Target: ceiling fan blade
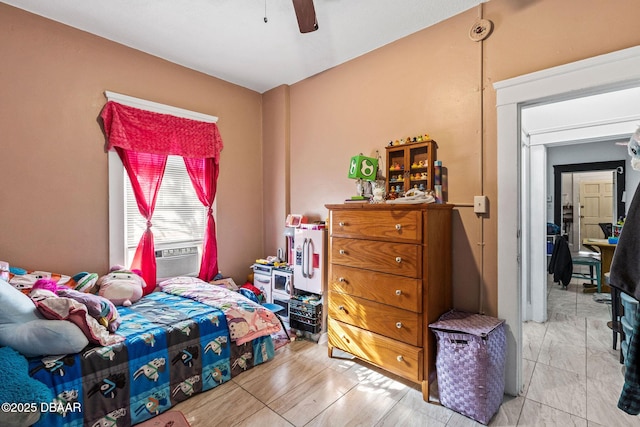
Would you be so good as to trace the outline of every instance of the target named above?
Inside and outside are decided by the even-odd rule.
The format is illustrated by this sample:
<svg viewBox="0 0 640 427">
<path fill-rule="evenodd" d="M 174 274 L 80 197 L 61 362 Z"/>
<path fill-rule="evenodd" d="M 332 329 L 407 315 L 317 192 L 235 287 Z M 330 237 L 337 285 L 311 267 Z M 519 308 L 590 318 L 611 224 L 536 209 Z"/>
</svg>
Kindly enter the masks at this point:
<svg viewBox="0 0 640 427">
<path fill-rule="evenodd" d="M 318 30 L 318 25 L 314 7 L 313 0 L 293 0 L 293 3 L 298 23 L 299 28 L 301 33 L 306 33 Z"/>
</svg>

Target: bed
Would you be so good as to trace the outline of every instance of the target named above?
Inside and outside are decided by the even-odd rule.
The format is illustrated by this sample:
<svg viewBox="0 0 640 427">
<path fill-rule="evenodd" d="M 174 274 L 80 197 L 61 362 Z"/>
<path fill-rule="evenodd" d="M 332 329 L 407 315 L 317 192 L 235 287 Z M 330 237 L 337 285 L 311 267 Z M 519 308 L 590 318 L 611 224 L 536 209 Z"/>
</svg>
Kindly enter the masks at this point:
<svg viewBox="0 0 640 427">
<path fill-rule="evenodd" d="M 279 323 L 273 314 L 235 292 L 191 278 L 179 278 L 161 285 L 161 290 L 151 293 L 129 307 L 117 307 L 122 322 L 116 333 L 123 341 L 107 346 L 89 346 L 79 353 L 29 359 L 29 375 L 44 383 L 53 391 L 54 399 L 46 408 L 36 426 L 127 426 L 142 422 L 201 392 L 217 387 L 237 375 L 274 357 L 274 346 L 270 335 L 280 329 Z"/>
</svg>

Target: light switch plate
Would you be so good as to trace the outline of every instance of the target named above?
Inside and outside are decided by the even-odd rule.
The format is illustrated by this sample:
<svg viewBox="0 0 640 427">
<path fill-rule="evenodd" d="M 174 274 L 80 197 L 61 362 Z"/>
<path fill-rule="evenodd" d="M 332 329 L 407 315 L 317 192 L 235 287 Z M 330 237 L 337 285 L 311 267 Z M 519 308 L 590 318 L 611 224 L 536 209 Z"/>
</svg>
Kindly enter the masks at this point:
<svg viewBox="0 0 640 427">
<path fill-rule="evenodd" d="M 474 213 L 482 214 L 486 214 L 487 213 L 487 209 L 488 201 L 487 196 L 474 196 Z"/>
</svg>

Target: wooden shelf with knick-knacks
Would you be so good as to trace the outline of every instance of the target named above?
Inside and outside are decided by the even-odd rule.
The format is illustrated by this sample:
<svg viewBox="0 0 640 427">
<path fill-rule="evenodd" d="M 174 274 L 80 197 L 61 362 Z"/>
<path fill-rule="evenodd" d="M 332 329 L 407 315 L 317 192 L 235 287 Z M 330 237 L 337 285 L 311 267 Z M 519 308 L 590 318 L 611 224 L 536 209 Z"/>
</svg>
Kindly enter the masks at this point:
<svg viewBox="0 0 640 427">
<path fill-rule="evenodd" d="M 434 162 L 436 159 L 436 152 L 437 144 L 426 135 L 420 138 L 423 142 L 413 142 L 414 138 L 408 138 L 399 142 L 389 144 L 386 148 L 386 164 L 388 168 L 386 172 L 386 194 L 391 196 L 402 197 L 407 190 L 414 188 L 424 191 L 434 190 Z"/>
</svg>

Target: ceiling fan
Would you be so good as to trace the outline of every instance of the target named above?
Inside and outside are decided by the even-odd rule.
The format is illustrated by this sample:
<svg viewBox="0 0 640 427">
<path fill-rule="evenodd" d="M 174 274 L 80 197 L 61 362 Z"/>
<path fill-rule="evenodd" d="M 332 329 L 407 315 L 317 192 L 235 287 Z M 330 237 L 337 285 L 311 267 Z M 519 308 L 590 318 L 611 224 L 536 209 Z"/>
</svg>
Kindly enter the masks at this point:
<svg viewBox="0 0 640 427">
<path fill-rule="evenodd" d="M 319 28 L 318 26 L 313 0 L 292 0 L 299 28 L 301 33 L 306 33 L 315 31 Z M 263 19 L 266 24 L 268 22 L 267 11 L 267 2 L 265 1 L 265 15 Z"/>
<path fill-rule="evenodd" d="M 293 4 L 295 11 L 299 28 L 301 33 L 306 33 L 315 31 L 319 28 L 314 7 L 313 0 L 293 0 Z"/>
</svg>

